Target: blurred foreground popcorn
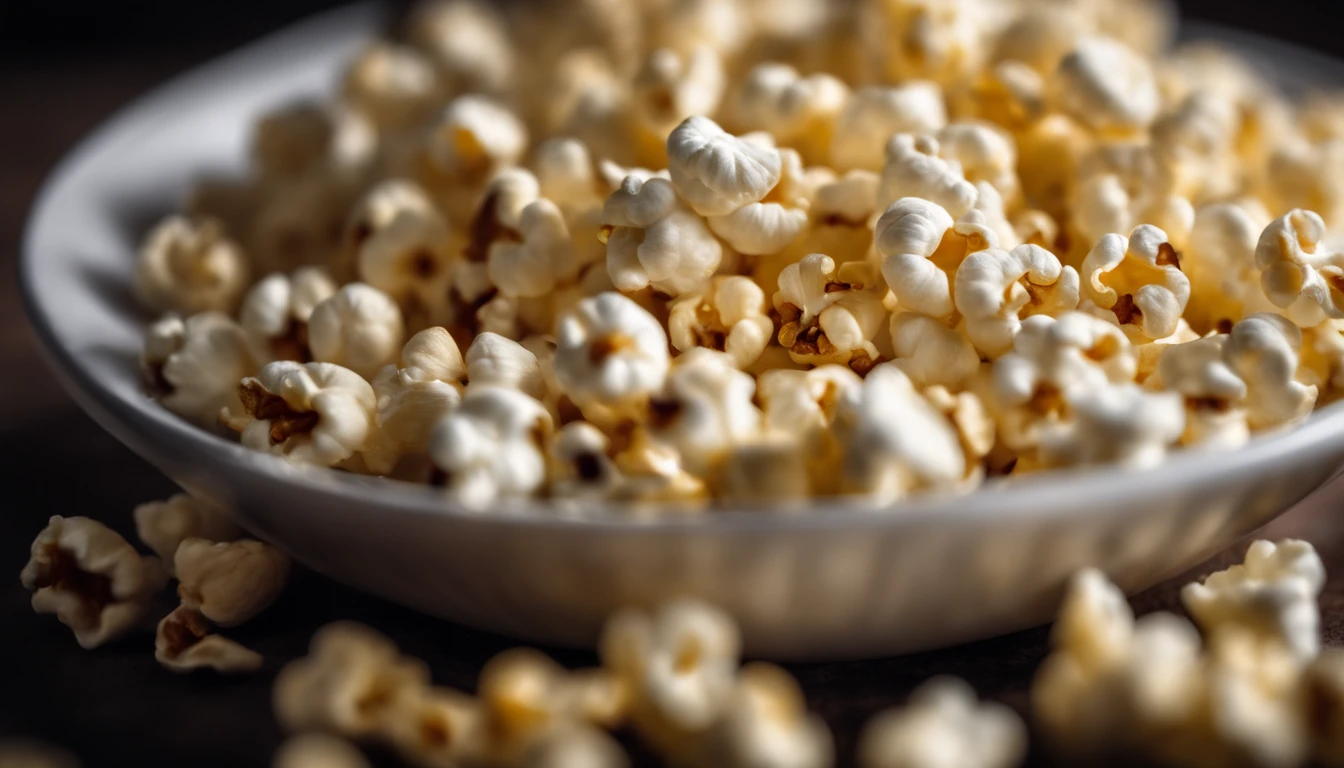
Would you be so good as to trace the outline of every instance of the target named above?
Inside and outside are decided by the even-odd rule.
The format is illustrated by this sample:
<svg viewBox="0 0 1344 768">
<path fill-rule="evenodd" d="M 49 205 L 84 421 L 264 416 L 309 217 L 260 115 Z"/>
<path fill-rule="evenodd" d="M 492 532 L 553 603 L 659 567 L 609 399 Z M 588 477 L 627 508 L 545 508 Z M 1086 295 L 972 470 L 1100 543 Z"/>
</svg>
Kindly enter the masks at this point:
<svg viewBox="0 0 1344 768">
<path fill-rule="evenodd" d="M 928 680 L 912 693 L 906 707 L 880 713 L 865 726 L 858 747 L 860 764 L 866 768 L 1010 768 L 1019 764 L 1026 754 L 1027 736 L 1025 726 L 1012 710 L 1001 704 L 977 702 L 973 689 L 957 678 L 942 677 Z"/>
<path fill-rule="evenodd" d="M 160 558 L 171 573 L 174 557 L 183 541 L 192 538 L 213 542 L 231 541 L 240 535 L 240 530 L 224 510 L 207 501 L 185 494 L 177 494 L 164 501 L 149 502 L 138 506 L 132 511 L 138 537 Z"/>
<path fill-rule="evenodd" d="M 275 753 L 272 760 L 272 768 L 369 768 L 370 764 L 361 752 L 355 746 L 344 740 L 337 737 L 319 733 L 307 733 L 294 736 L 286 740 Z"/>
<path fill-rule="evenodd" d="M 81 647 L 91 649 L 123 635 L 135 628 L 148 612 L 150 599 L 166 585 L 168 576 L 158 558 L 140 556 L 119 534 L 90 518 L 53 516 L 32 544 L 30 559 L 19 575 L 23 586 L 33 592 L 32 605 L 35 612 L 53 614 L 73 631 Z"/>
</svg>

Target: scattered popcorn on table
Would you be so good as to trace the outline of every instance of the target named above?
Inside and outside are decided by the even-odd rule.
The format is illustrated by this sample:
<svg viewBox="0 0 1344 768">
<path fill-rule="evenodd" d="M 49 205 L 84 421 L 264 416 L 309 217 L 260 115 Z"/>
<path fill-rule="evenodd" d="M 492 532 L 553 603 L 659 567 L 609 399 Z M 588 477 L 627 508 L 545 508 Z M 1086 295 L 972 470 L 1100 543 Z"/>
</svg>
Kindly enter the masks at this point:
<svg viewBox="0 0 1344 768">
<path fill-rule="evenodd" d="M 978 702 L 971 687 L 957 678 L 942 677 L 929 680 L 913 692 L 906 707 L 877 714 L 865 727 L 858 747 L 860 764 L 865 768 L 1012 768 L 1020 764 L 1026 753 L 1027 735 L 1025 726 L 1012 710 L 1001 704 Z"/>
<path fill-rule="evenodd" d="M 448 487 L 448 495 L 487 512 L 498 499 L 554 500 L 557 514 L 586 516 L 587 501 L 679 502 L 696 510 L 762 499 L 793 510 L 802 499 L 847 494 L 879 506 L 918 492 L 962 492 L 994 478 L 1069 466 L 1153 467 L 1176 449 L 1232 449 L 1295 424 L 1344 395 L 1344 258 L 1330 229 L 1344 223 L 1344 110 L 1329 92 L 1295 101 L 1230 53 L 1204 44 L 1173 45 L 1174 18 L 1157 0 L 985 3 L 980 0 L 672 0 L 542 0 L 509 10 L 473 0 L 428 0 L 413 10 L 397 39 L 372 42 L 352 58 L 334 98 L 278 105 L 256 123 L 249 179 L 200 186 L 183 215 L 169 217 L 145 238 L 137 269 L 137 296 L 156 315 L 141 356 L 149 390 L 171 411 L 204 427 L 229 426 L 248 447 L 309 464 Z M 843 376 L 788 377 L 844 365 L 859 378 L 903 372 L 911 394 L 835 418 Z M 454 352 L 423 371 L 407 360 L 412 344 L 447 350 Z M 937 450 L 914 457 L 899 436 L 933 431 Z"/>
<path fill-rule="evenodd" d="M 205 667 L 226 674 L 254 671 L 261 667 L 263 660 L 259 654 L 213 632 L 209 620 L 197 610 L 183 605 L 164 618 L 158 625 L 155 646 L 155 657 L 164 667 L 176 672 L 187 672 Z"/>
<path fill-rule="evenodd" d="M 288 738 L 273 755 L 271 768 L 370 768 L 371 765 L 357 747 L 341 738 L 321 733 L 305 733 Z"/>
<path fill-rule="evenodd" d="M 230 627 L 244 623 L 268 607 L 276 598 L 288 579 L 290 564 L 288 557 L 269 545 L 255 540 L 238 540 L 218 543 L 199 538 L 186 538 L 179 546 L 174 557 L 174 573 L 179 582 L 178 591 L 184 607 L 198 611 L 217 626 Z"/>
<path fill-rule="evenodd" d="M 175 495 L 164 501 L 148 502 L 137 506 L 133 511 L 137 534 L 141 541 L 159 557 L 171 573 L 175 573 L 172 566 L 175 555 L 182 542 L 190 538 L 213 542 L 231 541 L 239 537 L 241 531 L 225 511 L 212 503 L 184 493 Z"/>
</svg>

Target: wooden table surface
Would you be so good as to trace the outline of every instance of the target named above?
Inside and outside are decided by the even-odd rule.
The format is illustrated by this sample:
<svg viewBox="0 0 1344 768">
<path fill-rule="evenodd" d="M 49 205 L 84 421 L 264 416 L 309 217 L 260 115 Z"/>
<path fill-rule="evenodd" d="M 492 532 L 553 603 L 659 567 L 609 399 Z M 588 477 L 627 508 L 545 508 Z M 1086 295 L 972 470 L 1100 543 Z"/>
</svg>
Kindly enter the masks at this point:
<svg viewBox="0 0 1344 768">
<path fill-rule="evenodd" d="M 436 621 L 377 600 L 300 569 L 277 606 L 230 635 L 265 655 L 265 669 L 250 678 L 222 679 L 209 675 L 177 676 L 160 669 L 152 657 L 152 636 L 137 635 L 92 652 L 80 651 L 69 631 L 52 617 L 34 615 L 17 577 L 32 539 L 50 515 L 85 515 L 104 520 L 131 538 L 130 511 L 135 504 L 173 493 L 172 484 L 98 428 L 58 388 L 39 360 L 16 295 L 13 264 L 23 222 L 38 184 L 62 152 L 113 108 L 198 57 L 178 55 L 127 63 L 0 69 L 0 102 L 8 106 L 0 127 L 0 371 L 0 459 L 6 499 L 0 507 L 0 591 L 0 740 L 24 736 L 67 746 L 88 765 L 157 764 L 242 767 L 266 765 L 282 736 L 269 711 L 270 683 L 280 666 L 304 652 L 312 631 L 331 620 L 365 621 L 392 636 L 406 652 L 427 659 L 437 682 L 470 690 L 481 663 L 510 644 L 507 640 Z M 942 673 L 964 676 L 982 693 L 1023 709 L 1030 676 L 1045 653 L 1045 628 L 971 645 L 917 656 L 869 662 L 794 667 L 813 708 L 832 725 L 842 766 L 849 764 L 860 724 L 879 709 L 899 703 L 920 680 Z M 1344 527 L 1336 511 L 1344 497 L 1344 483 L 1319 492 L 1261 533 L 1270 537 L 1298 536 L 1316 543 L 1332 575 L 1322 602 L 1327 643 L 1344 645 Z M 1175 607 L 1179 579 L 1135 599 L 1140 611 Z M 587 654 L 563 653 L 558 658 L 569 664 L 593 663 Z M 1240 556 L 1244 542 L 1217 558 L 1225 562 Z M 380 764 L 397 765 L 386 755 L 374 755 Z"/>
</svg>

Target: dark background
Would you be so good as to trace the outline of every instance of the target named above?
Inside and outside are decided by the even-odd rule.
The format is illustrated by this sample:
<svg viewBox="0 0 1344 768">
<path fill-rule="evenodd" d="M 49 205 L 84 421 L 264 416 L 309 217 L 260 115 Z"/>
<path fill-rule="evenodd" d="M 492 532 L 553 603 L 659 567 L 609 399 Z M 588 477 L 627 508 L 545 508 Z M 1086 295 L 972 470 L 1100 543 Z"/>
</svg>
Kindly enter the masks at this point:
<svg viewBox="0 0 1344 768">
<path fill-rule="evenodd" d="M 129 511 L 135 504 L 172 493 L 171 484 L 93 425 L 55 386 L 37 356 L 15 295 L 13 265 L 23 221 L 41 179 L 70 146 L 114 109 L 185 68 L 334 3 L 317 0 L 138 0 L 86 3 L 49 0 L 0 0 L 0 742 L 22 736 L 70 747 L 86 765 L 264 766 L 282 737 L 269 712 L 269 683 L 282 664 L 303 653 L 313 629 L 339 617 L 366 621 L 391 635 L 406 651 L 429 661 L 437 683 L 471 689 L 480 664 L 509 641 L 434 621 L 369 598 L 300 570 L 278 605 L 231 635 L 264 654 L 267 666 L 257 675 L 237 680 L 174 676 L 157 667 L 145 635 L 85 653 L 52 617 L 33 615 L 16 577 L 35 533 L 52 514 L 97 516 L 130 536 Z M 842 767 L 848 764 L 859 727 L 873 712 L 902 702 L 912 687 L 932 674 L 949 673 L 968 678 L 981 693 L 1025 710 L 1029 677 L 1045 652 L 1047 631 L 1040 628 L 1004 638 L 920 656 L 863 663 L 794 667 L 813 708 L 833 726 Z M 1180 3 L 1185 15 L 1276 36 L 1332 53 L 1342 53 L 1334 3 L 1299 0 L 1236 3 L 1195 0 Z M 1333 576 L 1322 599 L 1327 643 L 1339 645 L 1344 638 L 1344 485 L 1337 483 L 1277 522 L 1267 536 L 1297 535 L 1316 542 Z M 1179 580 L 1135 599 L 1139 611 L 1174 607 Z M 586 653 L 559 654 L 567 664 L 592 664 Z M 1222 564 L 1240 556 L 1244 543 L 1219 556 Z M 375 755 L 379 764 L 396 765 L 387 755 Z"/>
</svg>

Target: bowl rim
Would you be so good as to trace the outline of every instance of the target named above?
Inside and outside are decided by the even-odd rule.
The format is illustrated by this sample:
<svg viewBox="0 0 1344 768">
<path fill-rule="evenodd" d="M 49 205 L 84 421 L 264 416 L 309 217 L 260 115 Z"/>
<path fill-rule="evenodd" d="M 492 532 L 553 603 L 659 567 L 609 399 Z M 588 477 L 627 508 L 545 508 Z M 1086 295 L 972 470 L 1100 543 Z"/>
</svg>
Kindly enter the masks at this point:
<svg viewBox="0 0 1344 768">
<path fill-rule="evenodd" d="M 125 104 L 67 152 L 45 179 L 30 210 L 17 263 L 21 303 L 44 359 L 68 393 L 106 429 L 124 441 L 124 431 L 150 442 L 166 438 L 188 450 L 198 463 L 220 462 L 254 473 L 261 482 L 288 485 L 306 493 L 374 505 L 383 513 L 424 515 L 475 524 L 632 532 L 675 532 L 703 535 L 826 530 L 868 530 L 923 523 L 960 524 L 1086 514 L 1086 499 L 1172 495 L 1212 484 L 1231 473 L 1265 473 L 1307 451 L 1344 447 L 1344 401 L 1322 406 L 1298 427 L 1254 438 L 1249 444 L 1229 452 L 1187 449 L 1169 455 L 1161 466 L 1139 472 L 1107 468 L 1047 472 L 1018 479 L 993 480 L 968 493 L 924 493 L 880 508 L 851 497 L 820 497 L 781 513 L 777 504 L 712 504 L 704 512 L 678 515 L 676 505 L 641 504 L 639 514 L 629 514 L 630 504 L 602 501 L 582 502 L 593 514 L 573 515 L 545 500 L 513 500 L 497 503 L 490 511 L 474 512 L 445 498 L 442 492 L 430 486 L 292 464 L 280 457 L 256 452 L 176 416 L 149 397 L 133 398 L 101 384 L 93 369 L 78 358 L 62 340 L 41 297 L 42 270 L 37 267 L 44 234 L 62 205 L 86 195 L 79 183 L 96 161 L 129 137 L 130 129 L 148 115 L 168 108 L 178 97 L 224 77 L 256 58 L 291 43 L 336 34 L 372 34 L 385 17 L 377 3 L 359 3 L 314 16 L 184 72 Z M 1267 51 L 1263 57 L 1281 62 L 1285 58 L 1344 80 L 1344 61 L 1314 50 L 1214 24 L 1192 23 L 1182 26 L 1182 36 L 1232 44 L 1237 49 Z M 142 458 L 153 452 L 130 445 Z M 666 510 L 670 513 L 650 515 L 641 510 Z"/>
</svg>

